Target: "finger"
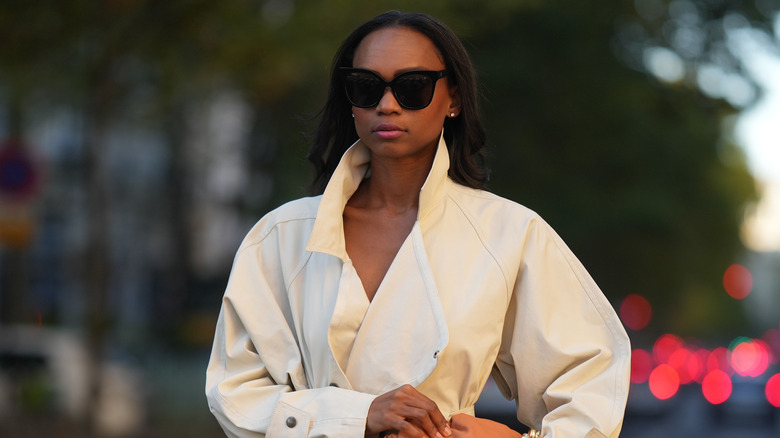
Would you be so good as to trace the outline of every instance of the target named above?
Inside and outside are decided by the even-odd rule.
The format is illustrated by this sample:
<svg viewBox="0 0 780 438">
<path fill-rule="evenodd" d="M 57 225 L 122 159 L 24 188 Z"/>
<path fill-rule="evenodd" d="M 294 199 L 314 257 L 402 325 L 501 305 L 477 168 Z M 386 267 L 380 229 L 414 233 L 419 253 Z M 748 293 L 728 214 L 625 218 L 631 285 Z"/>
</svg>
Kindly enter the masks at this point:
<svg viewBox="0 0 780 438">
<path fill-rule="evenodd" d="M 410 419 L 422 429 L 431 437 L 450 437 L 452 433 L 449 423 L 440 411 L 436 403 L 409 385 L 405 385 L 402 389 L 405 395 L 411 398 L 405 403 L 414 409 L 406 412 L 405 416 Z"/>
<path fill-rule="evenodd" d="M 389 416 L 385 419 L 386 426 L 385 430 L 391 431 L 390 434 L 394 434 L 399 438 L 432 438 L 421 429 L 408 420 L 405 416 L 396 414 L 395 415 Z"/>
<path fill-rule="evenodd" d="M 434 422 L 439 433 L 444 437 L 448 437 L 452 436 L 452 431 L 449 422 L 437 408 L 435 413 L 433 417 L 433 422 Z"/>
<path fill-rule="evenodd" d="M 419 429 L 425 432 L 426 435 L 432 438 L 442 438 L 444 437 L 443 433 L 439 431 L 438 426 L 433 421 L 430 414 L 426 409 L 407 406 L 399 412 L 406 420 L 414 425 Z"/>
<path fill-rule="evenodd" d="M 366 420 L 366 432 L 375 433 L 381 430 L 398 432 L 400 437 L 415 437 L 441 438 L 452 436 L 448 423 L 434 402 L 425 396 L 410 385 L 404 385 L 379 396 L 372 402 Z"/>
<path fill-rule="evenodd" d="M 434 438 L 435 436 L 431 436 L 427 434 L 421 429 L 417 427 L 413 424 L 407 421 L 405 421 L 403 426 L 398 428 L 398 432 L 397 434 L 398 438 Z"/>
</svg>

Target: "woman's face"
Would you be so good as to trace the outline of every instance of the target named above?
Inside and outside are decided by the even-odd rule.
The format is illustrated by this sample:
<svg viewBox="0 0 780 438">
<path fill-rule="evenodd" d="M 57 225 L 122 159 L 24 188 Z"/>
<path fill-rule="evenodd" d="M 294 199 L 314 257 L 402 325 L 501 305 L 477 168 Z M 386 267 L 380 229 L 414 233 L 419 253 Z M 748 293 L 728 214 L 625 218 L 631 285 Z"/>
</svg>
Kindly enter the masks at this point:
<svg viewBox="0 0 780 438">
<path fill-rule="evenodd" d="M 448 86 L 447 76 L 436 82 L 433 100 L 427 107 L 417 110 L 409 110 L 399 105 L 389 87 L 385 89 L 383 96 L 375 108 L 366 108 L 352 107 L 357 134 L 376 157 L 399 158 L 411 158 L 430 157 L 434 154 L 445 119 L 452 113 L 458 115 L 460 109 L 456 88 Z M 446 68 L 438 50 L 429 38 L 416 31 L 405 27 L 392 27 L 381 29 L 368 34 L 358 46 L 353 59 L 353 67 L 373 71 L 389 82 L 401 73 L 416 70 L 440 71 Z"/>
</svg>

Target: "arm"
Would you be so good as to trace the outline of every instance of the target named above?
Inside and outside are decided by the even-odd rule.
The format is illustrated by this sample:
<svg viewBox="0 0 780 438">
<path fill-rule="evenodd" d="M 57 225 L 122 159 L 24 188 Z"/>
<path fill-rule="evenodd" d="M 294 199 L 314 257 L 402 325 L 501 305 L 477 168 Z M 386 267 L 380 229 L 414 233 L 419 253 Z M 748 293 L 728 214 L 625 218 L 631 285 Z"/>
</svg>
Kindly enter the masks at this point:
<svg viewBox="0 0 780 438">
<path fill-rule="evenodd" d="M 257 243 L 243 245 L 236 258 L 220 312 L 206 378 L 206 393 L 210 409 L 228 436 L 234 438 L 243 438 L 267 436 L 304 437 L 364 437 L 367 410 L 374 399 L 372 395 L 335 387 L 309 388 L 304 369 L 301 349 L 294 330 L 293 317 L 287 298 L 280 252 L 276 236 L 272 232 Z"/>
<path fill-rule="evenodd" d="M 516 399 L 519 421 L 541 430 L 544 438 L 570 437 L 617 438 L 621 427 L 629 385 L 630 355 L 629 340 L 614 310 L 582 266 L 562 241 L 546 223 L 537 218 L 528 230 L 523 248 L 523 256 L 506 317 L 503 338 L 493 375 L 505 396 Z"/>
</svg>

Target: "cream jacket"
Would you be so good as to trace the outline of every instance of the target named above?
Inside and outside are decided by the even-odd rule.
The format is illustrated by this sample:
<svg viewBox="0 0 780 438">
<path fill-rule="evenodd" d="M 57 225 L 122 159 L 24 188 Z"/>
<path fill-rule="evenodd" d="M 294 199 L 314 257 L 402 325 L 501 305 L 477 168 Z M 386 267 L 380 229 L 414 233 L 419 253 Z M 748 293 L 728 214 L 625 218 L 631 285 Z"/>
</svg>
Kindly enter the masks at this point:
<svg viewBox="0 0 780 438">
<path fill-rule="evenodd" d="M 367 412 L 375 396 L 408 383 L 435 401 L 446 418 L 462 412 L 473 414 L 473 407 L 491 372 L 506 398 L 516 399 L 518 420 L 541 431 L 545 438 L 618 437 L 628 392 L 630 345 L 619 319 L 590 276 L 554 231 L 536 214 L 522 206 L 492 194 L 458 185 L 447 177 L 449 158 L 443 139 L 420 195 L 418 219 L 396 256 L 373 300 L 369 302 L 345 248 L 342 215 L 345 204 L 369 169 L 370 153 L 359 141 L 346 152 L 322 196 L 295 200 L 269 213 L 253 227 L 238 250 L 222 304 L 207 374 L 206 391 L 209 407 L 229 437 L 364 437 Z"/>
</svg>

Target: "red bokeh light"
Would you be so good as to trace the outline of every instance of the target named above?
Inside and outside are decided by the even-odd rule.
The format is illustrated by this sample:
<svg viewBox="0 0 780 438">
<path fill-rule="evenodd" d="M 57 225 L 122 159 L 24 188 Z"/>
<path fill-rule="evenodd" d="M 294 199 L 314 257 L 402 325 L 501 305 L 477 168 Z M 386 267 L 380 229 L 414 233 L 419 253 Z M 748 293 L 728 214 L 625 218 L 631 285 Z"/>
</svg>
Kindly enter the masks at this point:
<svg viewBox="0 0 780 438">
<path fill-rule="evenodd" d="M 733 298 L 741 300 L 748 296 L 752 289 L 753 285 L 753 279 L 749 270 L 744 266 L 737 264 L 733 264 L 726 269 L 723 279 L 723 284 L 726 291 Z"/>
<path fill-rule="evenodd" d="M 649 323 L 652 317 L 652 309 L 648 300 L 641 295 L 629 294 L 622 302 L 619 310 L 620 316 L 625 326 L 633 330 L 638 331 L 644 329 Z"/>
<path fill-rule="evenodd" d="M 689 364 L 693 356 L 693 354 L 687 348 L 679 348 L 669 358 L 668 364 L 674 368 L 678 375 L 680 380 L 680 384 L 688 384 L 694 379 L 689 370 Z"/>
<path fill-rule="evenodd" d="M 653 369 L 653 361 L 652 356 L 648 351 L 641 349 L 635 349 L 632 351 L 631 362 L 631 368 L 630 381 L 633 383 L 642 383 L 647 382 Z"/>
<path fill-rule="evenodd" d="M 772 352 L 771 348 L 768 343 L 760 339 L 754 339 L 753 342 L 755 344 L 759 347 L 759 357 L 757 361 L 756 366 L 753 371 L 752 377 L 756 377 L 764 373 L 769 367 L 772 362 Z"/>
<path fill-rule="evenodd" d="M 776 374 L 767 381 L 765 392 L 767 400 L 775 407 L 780 407 L 780 374 Z"/>
<path fill-rule="evenodd" d="M 739 374 L 743 376 L 756 377 L 765 372 L 769 364 L 769 350 L 767 345 L 762 341 L 748 339 L 734 346 L 731 356 L 731 364 L 734 370 Z"/>
<path fill-rule="evenodd" d="M 728 374 L 721 370 L 716 369 L 709 372 L 704 378 L 702 382 L 702 392 L 706 400 L 712 404 L 720 404 L 726 401 L 731 395 L 733 386 L 730 378 Z"/>
<path fill-rule="evenodd" d="M 688 370 L 693 379 L 698 383 L 701 383 L 704 377 L 707 372 L 707 361 L 710 355 L 710 351 L 703 349 L 699 349 L 694 353 L 689 362 Z"/>
<path fill-rule="evenodd" d="M 707 359 L 706 366 L 707 371 L 711 371 L 717 369 L 719 369 L 729 374 L 733 374 L 729 361 L 729 350 L 724 347 L 718 347 L 712 351 Z"/>
<path fill-rule="evenodd" d="M 655 343 L 653 349 L 653 355 L 656 362 L 660 364 L 668 364 L 671 357 L 675 352 L 684 346 L 682 339 L 675 335 L 671 334 L 665 334 L 658 338 Z"/>
<path fill-rule="evenodd" d="M 665 400 L 674 396 L 678 391 L 680 384 L 680 380 L 678 375 L 674 368 L 666 364 L 661 364 L 654 369 L 650 375 L 649 380 L 649 386 L 652 394 L 657 398 L 661 400 Z"/>
</svg>

